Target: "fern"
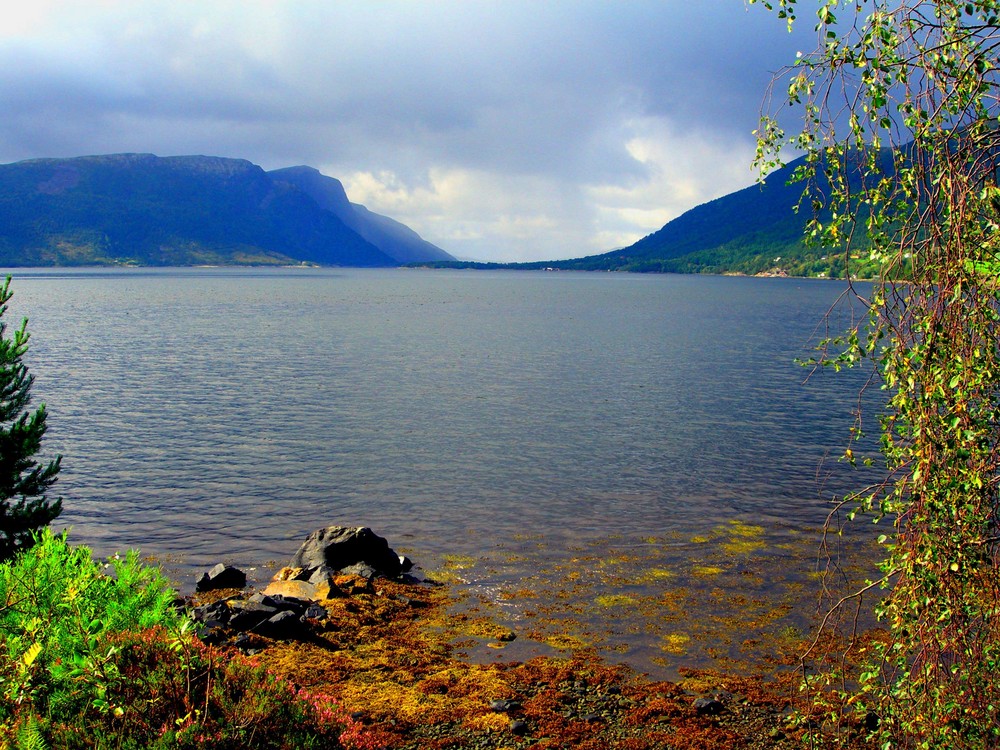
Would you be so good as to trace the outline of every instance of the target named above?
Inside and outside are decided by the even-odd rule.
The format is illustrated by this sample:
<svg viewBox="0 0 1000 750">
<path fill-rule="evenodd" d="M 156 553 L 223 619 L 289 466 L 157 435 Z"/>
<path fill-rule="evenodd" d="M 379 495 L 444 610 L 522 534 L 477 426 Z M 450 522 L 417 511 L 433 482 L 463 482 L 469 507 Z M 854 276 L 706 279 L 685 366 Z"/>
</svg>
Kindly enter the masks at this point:
<svg viewBox="0 0 1000 750">
<path fill-rule="evenodd" d="M 34 717 L 30 717 L 29 719 L 17 732 L 15 740 L 15 750 L 47 750 L 47 746 L 38 721 Z"/>
</svg>

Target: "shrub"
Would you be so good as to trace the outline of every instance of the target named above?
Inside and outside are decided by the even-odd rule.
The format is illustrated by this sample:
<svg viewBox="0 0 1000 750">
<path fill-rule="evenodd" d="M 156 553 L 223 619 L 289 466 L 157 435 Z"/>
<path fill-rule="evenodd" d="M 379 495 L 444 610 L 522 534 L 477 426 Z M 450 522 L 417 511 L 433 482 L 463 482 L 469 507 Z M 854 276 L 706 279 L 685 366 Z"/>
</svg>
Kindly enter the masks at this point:
<svg viewBox="0 0 1000 750">
<path fill-rule="evenodd" d="M 222 652 L 200 642 L 191 632 L 191 620 L 173 606 L 176 595 L 158 569 L 142 565 L 134 551 L 104 566 L 93 560 L 89 548 L 67 544 L 66 536 L 43 529 L 36 537 L 34 545 L 0 567 L 0 748 L 56 747 L 65 748 L 214 748 L 218 750 L 265 748 L 338 748 L 345 729 L 361 738 L 358 730 L 325 695 L 305 695 L 242 655 Z"/>
<path fill-rule="evenodd" d="M 78 676 L 93 688 L 62 702 L 59 712 L 53 712 L 48 734 L 55 745 L 70 750 L 106 746 L 141 749 L 206 748 L 213 750 L 337 748 L 346 722 L 341 719 L 340 710 L 326 696 L 305 695 L 248 658 L 205 645 L 187 633 L 172 633 L 159 626 L 145 630 L 108 634 L 101 642 L 102 650 L 110 655 L 100 671 Z M 92 695 L 100 695 L 100 704 L 86 700 Z"/>
</svg>

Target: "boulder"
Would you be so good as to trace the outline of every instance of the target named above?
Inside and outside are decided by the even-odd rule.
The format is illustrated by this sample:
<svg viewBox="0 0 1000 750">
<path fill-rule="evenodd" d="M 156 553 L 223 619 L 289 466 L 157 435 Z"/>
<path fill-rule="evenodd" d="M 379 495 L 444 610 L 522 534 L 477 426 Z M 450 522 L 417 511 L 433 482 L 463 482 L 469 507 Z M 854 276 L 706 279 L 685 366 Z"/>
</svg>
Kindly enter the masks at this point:
<svg viewBox="0 0 1000 750">
<path fill-rule="evenodd" d="M 339 571 L 340 576 L 351 576 L 365 579 L 370 582 L 378 576 L 379 572 L 373 567 L 367 563 L 361 562 L 341 568 Z"/>
<path fill-rule="evenodd" d="M 231 617 L 228 624 L 231 629 L 243 632 L 250 631 L 279 612 L 278 608 L 258 604 L 240 607 Z"/>
<path fill-rule="evenodd" d="M 327 569 L 323 568 L 317 568 L 309 575 L 307 579 L 309 583 L 317 587 L 330 586 L 333 582 L 333 577 Z"/>
<path fill-rule="evenodd" d="M 302 569 L 310 581 L 317 575 L 335 575 L 342 570 L 354 566 L 364 566 L 365 573 L 370 569 L 376 575 L 392 578 L 399 577 L 403 568 L 399 556 L 390 548 L 387 541 L 366 527 L 354 527 L 330 526 L 313 532 L 300 547 L 288 566 Z M 356 573 L 360 569 L 354 568 L 351 572 Z"/>
<path fill-rule="evenodd" d="M 337 597 L 374 593 L 372 580 L 378 576 L 397 578 L 412 566 L 412 562 L 396 554 L 385 540 L 364 527 L 351 528 L 332 526 L 312 532 L 287 566 L 279 570 L 264 591 L 248 597 L 233 597 L 195 608 L 192 612 L 200 634 L 216 643 L 239 642 L 248 648 L 255 648 L 253 638 L 260 636 L 276 639 L 302 638 L 329 626 L 329 612 L 321 605 L 324 601 Z M 203 575 L 196 587 L 197 592 L 246 587 L 246 575 L 240 570 L 220 564 Z"/>
<path fill-rule="evenodd" d="M 203 592 L 222 589 L 242 589 L 246 584 L 246 573 L 236 568 L 220 563 L 202 575 L 196 585 L 196 592 Z"/>
<path fill-rule="evenodd" d="M 292 597 L 307 600 L 320 600 L 333 598 L 341 594 L 330 582 L 323 584 L 314 584 L 307 581 L 293 579 L 291 580 L 273 580 L 264 590 L 264 595 L 275 596 Z"/>
<path fill-rule="evenodd" d="M 329 616 L 329 612 L 323 607 L 317 604 L 310 604 L 303 615 L 302 615 L 305 620 L 319 622 L 328 620 Z"/>
<path fill-rule="evenodd" d="M 211 621 L 216 621 L 222 624 L 227 623 L 231 615 L 231 611 L 226 601 L 218 601 L 213 603 L 200 606 L 192 609 L 192 618 L 198 622 L 207 623 Z"/>
<path fill-rule="evenodd" d="M 272 581 L 276 581 L 305 580 L 309 576 L 303 576 L 304 572 L 301 568 L 283 567 L 272 577 Z"/>
<path fill-rule="evenodd" d="M 257 634 L 268 638 L 285 640 L 305 635 L 306 629 L 302 616 L 290 610 L 282 610 L 255 626 L 251 631 Z"/>
<path fill-rule="evenodd" d="M 196 623 L 196 631 L 205 643 L 219 644 L 240 642 L 247 645 L 246 634 L 252 634 L 274 639 L 283 639 L 307 637 L 312 628 L 321 627 L 328 614 L 324 608 L 301 597 L 290 595 L 257 593 L 247 598 L 231 598 L 194 608 L 191 613 Z"/>
<path fill-rule="evenodd" d="M 211 645 L 217 645 L 225 641 L 225 635 L 231 615 L 231 611 L 225 601 L 221 601 L 194 608 L 191 613 L 195 623 L 195 631 L 202 641 Z"/>
</svg>

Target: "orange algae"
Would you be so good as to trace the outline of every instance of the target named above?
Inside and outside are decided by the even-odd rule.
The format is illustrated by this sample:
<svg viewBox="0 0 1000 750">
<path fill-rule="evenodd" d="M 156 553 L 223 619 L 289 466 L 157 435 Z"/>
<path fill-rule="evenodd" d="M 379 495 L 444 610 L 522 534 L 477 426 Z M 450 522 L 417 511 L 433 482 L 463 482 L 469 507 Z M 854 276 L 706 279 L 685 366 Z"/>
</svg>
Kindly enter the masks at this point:
<svg viewBox="0 0 1000 750">
<path fill-rule="evenodd" d="M 698 560 L 678 559 L 677 546 L 643 540 L 644 545 L 610 551 L 605 556 L 580 554 L 572 561 L 539 565 L 516 586 L 497 586 L 481 593 L 472 588 L 376 582 L 376 590 L 323 602 L 330 614 L 329 627 L 308 642 L 271 644 L 261 656 L 270 667 L 300 685 L 332 696 L 367 729 L 380 732 L 381 746 L 400 749 L 477 747 L 542 750 L 549 748 L 759 748 L 796 747 L 796 731 L 781 715 L 796 699 L 791 671 L 808 638 L 808 624 L 795 610 L 807 592 L 800 577 L 775 591 L 766 561 L 755 558 L 779 548 L 769 543 L 741 552 L 746 559 L 734 564 L 726 545 L 736 540 L 765 541 L 753 527 L 727 524 L 697 550 Z M 679 684 L 650 681 L 613 662 L 645 648 L 648 661 L 684 676 Z M 693 698 L 719 691 L 741 694 L 722 719 L 698 716 L 692 709 Z M 502 663 L 467 658 L 463 653 L 506 645 L 523 661 Z M 451 563 L 463 576 L 474 580 L 478 563 L 462 557 Z M 496 712 L 491 705 L 500 698 L 516 701 L 517 709 Z M 684 664 L 712 665 L 717 671 L 685 671 Z M 525 735 L 510 731 L 513 721 L 526 722 Z M 717 569 L 706 577 L 696 574 L 697 568 Z M 491 577 L 504 567 L 492 560 Z M 544 655 L 525 658 L 535 648 Z M 517 634 L 514 642 L 499 640 Z"/>
</svg>

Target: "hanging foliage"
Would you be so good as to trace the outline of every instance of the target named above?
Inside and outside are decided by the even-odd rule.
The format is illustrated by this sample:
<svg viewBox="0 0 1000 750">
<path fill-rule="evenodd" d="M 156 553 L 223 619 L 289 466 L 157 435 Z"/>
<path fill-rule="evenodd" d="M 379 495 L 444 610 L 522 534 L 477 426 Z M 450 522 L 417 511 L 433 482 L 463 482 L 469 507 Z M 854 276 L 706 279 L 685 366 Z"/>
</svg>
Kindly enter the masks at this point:
<svg viewBox="0 0 1000 750">
<path fill-rule="evenodd" d="M 843 501 L 853 516 L 878 522 L 882 579 L 871 583 L 885 589 L 875 609 L 886 636 L 852 646 L 863 662 L 855 675 L 829 669 L 808 673 L 805 686 L 827 697 L 828 721 L 814 739 L 835 744 L 863 730 L 886 748 L 991 748 L 1000 745 L 1000 535 L 998 500 L 1000 456 L 1000 193 L 998 189 L 1000 2 L 843 2 L 824 0 L 817 10 L 818 46 L 785 71 L 783 96 L 769 100 L 758 131 L 757 166 L 765 173 L 780 164 L 783 149 L 806 153 L 804 206 L 818 217 L 808 227 L 809 239 L 841 254 L 850 272 L 853 248 L 864 236 L 867 260 L 878 260 L 884 278 L 869 291 L 853 290 L 868 305 L 868 319 L 841 338 L 826 342 L 822 361 L 836 365 L 872 361 L 889 405 L 880 417 L 881 457 L 888 471 L 885 483 Z M 794 0 L 762 3 L 792 25 L 801 11 Z M 797 125 L 786 133 L 784 118 L 794 112 Z M 849 448 L 845 459 L 860 460 Z"/>
</svg>

